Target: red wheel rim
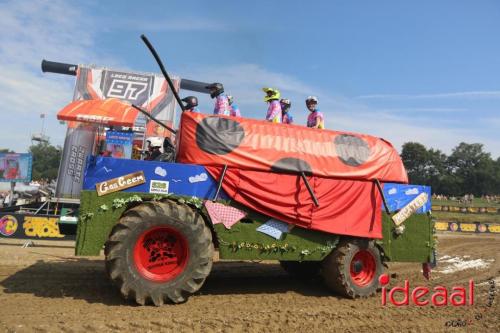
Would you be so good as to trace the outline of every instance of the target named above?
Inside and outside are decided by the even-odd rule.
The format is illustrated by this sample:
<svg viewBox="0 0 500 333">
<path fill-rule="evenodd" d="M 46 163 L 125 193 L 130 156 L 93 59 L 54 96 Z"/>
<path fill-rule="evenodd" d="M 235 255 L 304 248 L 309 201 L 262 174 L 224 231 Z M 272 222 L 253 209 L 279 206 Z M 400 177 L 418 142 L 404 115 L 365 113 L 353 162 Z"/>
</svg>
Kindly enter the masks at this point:
<svg viewBox="0 0 500 333">
<path fill-rule="evenodd" d="M 376 262 L 374 257 L 372 253 L 366 250 L 361 250 L 355 254 L 351 262 L 350 268 L 350 272 L 351 278 L 356 285 L 363 287 L 371 284 L 376 274 Z"/>
<path fill-rule="evenodd" d="M 182 272 L 187 264 L 189 253 L 188 244 L 186 238 L 173 228 L 163 227 L 154 227 L 142 233 L 136 242 L 133 253 L 134 262 L 138 272 L 147 279 L 157 282 L 164 282 L 172 280 Z"/>
</svg>

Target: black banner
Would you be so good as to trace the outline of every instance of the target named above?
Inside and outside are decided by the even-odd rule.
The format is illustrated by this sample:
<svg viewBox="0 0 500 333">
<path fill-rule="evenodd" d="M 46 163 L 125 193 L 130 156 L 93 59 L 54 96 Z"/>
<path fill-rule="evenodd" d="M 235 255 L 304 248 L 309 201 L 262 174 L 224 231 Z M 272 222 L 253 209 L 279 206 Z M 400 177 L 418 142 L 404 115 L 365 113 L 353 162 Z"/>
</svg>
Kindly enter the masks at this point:
<svg viewBox="0 0 500 333">
<path fill-rule="evenodd" d="M 0 213 L 0 238 L 43 239 L 55 240 L 58 239 L 63 240 L 74 239 L 74 235 L 66 235 L 62 233 L 59 223 L 59 216 L 49 215 L 30 215 L 20 214 Z"/>
</svg>

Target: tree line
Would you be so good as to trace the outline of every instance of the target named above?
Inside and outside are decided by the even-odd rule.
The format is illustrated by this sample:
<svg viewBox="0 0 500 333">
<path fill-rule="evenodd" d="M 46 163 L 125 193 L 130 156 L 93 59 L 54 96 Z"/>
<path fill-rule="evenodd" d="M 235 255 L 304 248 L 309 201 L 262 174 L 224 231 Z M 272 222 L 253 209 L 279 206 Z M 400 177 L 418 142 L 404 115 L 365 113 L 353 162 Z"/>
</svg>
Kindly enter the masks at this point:
<svg viewBox="0 0 500 333">
<path fill-rule="evenodd" d="M 477 143 L 470 144 L 462 142 L 455 147 L 449 156 L 437 149 L 428 149 L 422 144 L 415 142 L 407 142 L 402 147 L 401 157 L 406 169 L 411 183 L 431 186 L 433 193 L 446 195 L 459 196 L 467 194 L 473 194 L 476 196 L 500 194 L 500 157 L 494 160 L 491 155 L 483 150 L 483 144 Z"/>
</svg>

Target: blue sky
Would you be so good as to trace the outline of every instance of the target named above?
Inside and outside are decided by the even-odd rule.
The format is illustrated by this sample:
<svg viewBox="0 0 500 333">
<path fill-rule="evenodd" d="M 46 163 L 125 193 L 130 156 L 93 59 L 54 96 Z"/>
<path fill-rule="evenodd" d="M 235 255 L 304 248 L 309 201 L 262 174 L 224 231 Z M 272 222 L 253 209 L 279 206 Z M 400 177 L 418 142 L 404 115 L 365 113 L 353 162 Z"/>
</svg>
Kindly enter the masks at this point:
<svg viewBox="0 0 500 333">
<path fill-rule="evenodd" d="M 303 100 L 309 95 L 317 95 L 329 129 L 367 133 L 385 138 L 399 149 L 404 142 L 416 141 L 448 153 L 460 142 L 483 143 L 494 158 L 500 157 L 500 42 L 500 1 L 274 1 L 219 1 L 149 1 L 144 4 L 134 1 L 56 1 L 1 1 L 0 9 L 0 121 L 4 126 L 0 134 L 1 146 L 23 152 L 30 144 L 30 134 L 41 130 L 40 112 L 48 114 L 45 126 L 53 144 L 63 144 L 65 127 L 59 124 L 55 115 L 72 98 L 74 78 L 40 73 L 41 59 L 140 71 L 158 71 L 156 64 L 139 38 L 142 32 L 150 38 L 171 73 L 188 79 L 222 82 L 240 106 L 245 117 L 263 118 L 266 107 L 260 87 L 274 86 L 292 101 L 292 112 L 297 122 L 304 123 L 307 114 Z M 202 109 L 207 112 L 212 109 L 212 99 L 199 95 Z"/>
</svg>

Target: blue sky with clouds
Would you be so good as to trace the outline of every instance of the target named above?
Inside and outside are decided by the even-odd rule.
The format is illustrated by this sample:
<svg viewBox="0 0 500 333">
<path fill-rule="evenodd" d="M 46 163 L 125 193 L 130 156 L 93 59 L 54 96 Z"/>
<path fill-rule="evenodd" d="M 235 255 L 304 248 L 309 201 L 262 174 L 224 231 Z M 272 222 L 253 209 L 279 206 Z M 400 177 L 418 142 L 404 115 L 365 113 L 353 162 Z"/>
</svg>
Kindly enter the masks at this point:
<svg viewBox="0 0 500 333">
<path fill-rule="evenodd" d="M 142 3 L 129 1 L 51 1 L 1 1 L 0 7 L 0 121 L 4 126 L 0 134 L 1 146 L 23 152 L 30 145 L 30 133 L 41 131 L 40 113 L 48 114 L 45 125 L 53 144 L 63 144 L 65 126 L 58 124 L 55 114 L 72 99 L 74 78 L 40 73 L 40 60 L 45 59 L 63 62 L 88 64 L 140 71 L 158 71 L 156 64 L 138 37 L 144 32 L 156 47 L 170 72 L 185 78 L 206 81 L 220 81 L 235 98 L 245 116 L 263 119 L 266 107 L 260 87 L 274 86 L 292 100 L 292 112 L 298 123 L 305 123 L 306 113 L 304 99 L 309 95 L 317 95 L 329 129 L 360 132 L 383 137 L 400 149 L 403 142 L 416 141 L 448 153 L 460 142 L 483 143 L 494 158 L 500 157 L 500 56 L 500 2 L 496 1 L 302 1 L 150 1 Z M 200 96 L 202 110 L 212 109 L 212 101 L 206 96 Z"/>
</svg>

